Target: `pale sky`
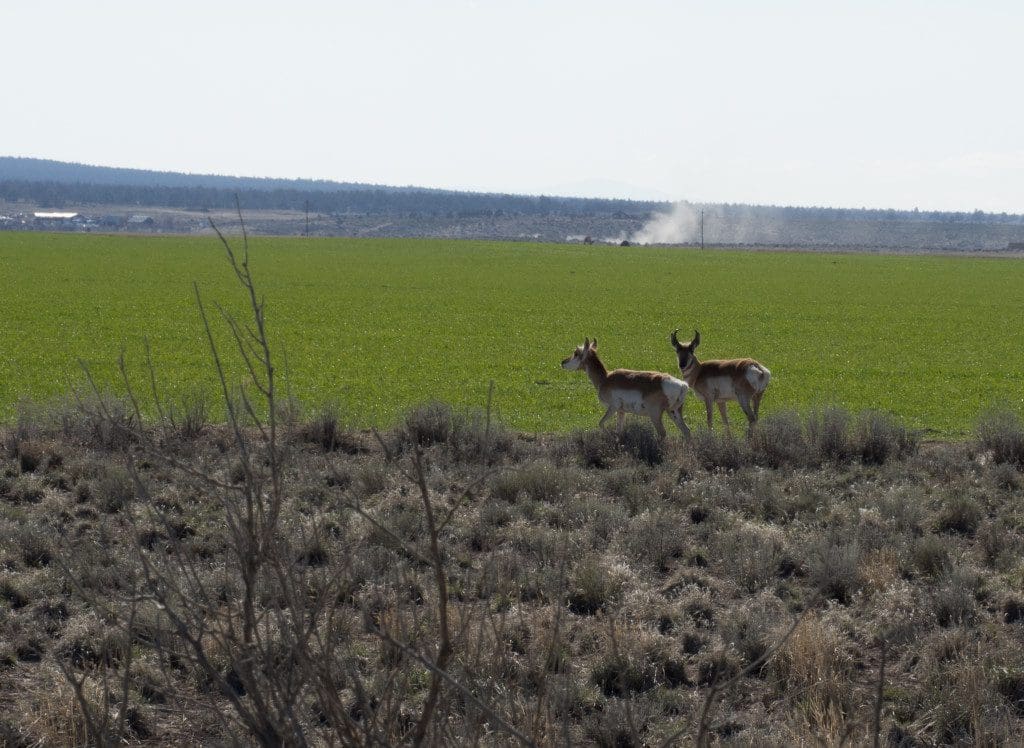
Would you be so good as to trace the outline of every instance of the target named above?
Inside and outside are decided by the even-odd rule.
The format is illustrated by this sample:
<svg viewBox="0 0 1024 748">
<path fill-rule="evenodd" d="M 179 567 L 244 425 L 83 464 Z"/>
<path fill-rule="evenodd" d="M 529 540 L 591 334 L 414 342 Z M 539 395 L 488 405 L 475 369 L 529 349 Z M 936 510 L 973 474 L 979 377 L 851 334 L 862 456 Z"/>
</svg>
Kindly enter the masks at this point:
<svg viewBox="0 0 1024 748">
<path fill-rule="evenodd" d="M 28 156 L 111 166 L 252 176 L 296 177 L 502 192 L 779 204 L 1024 212 L 1024 2 L 905 2 L 753 1 L 689 2 L 512 1 L 222 2 L 216 0 L 51 2 L 3 0 L 0 10 L 0 155 Z"/>
</svg>

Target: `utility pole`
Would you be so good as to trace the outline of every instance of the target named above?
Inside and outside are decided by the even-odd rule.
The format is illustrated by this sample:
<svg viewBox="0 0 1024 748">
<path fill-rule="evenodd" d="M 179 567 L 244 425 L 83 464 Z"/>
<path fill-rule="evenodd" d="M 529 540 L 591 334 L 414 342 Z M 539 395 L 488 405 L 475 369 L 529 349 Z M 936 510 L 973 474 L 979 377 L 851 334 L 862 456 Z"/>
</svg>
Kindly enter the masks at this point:
<svg viewBox="0 0 1024 748">
<path fill-rule="evenodd" d="M 700 209 L 700 239 L 701 249 L 704 250 L 704 209 Z"/>
</svg>

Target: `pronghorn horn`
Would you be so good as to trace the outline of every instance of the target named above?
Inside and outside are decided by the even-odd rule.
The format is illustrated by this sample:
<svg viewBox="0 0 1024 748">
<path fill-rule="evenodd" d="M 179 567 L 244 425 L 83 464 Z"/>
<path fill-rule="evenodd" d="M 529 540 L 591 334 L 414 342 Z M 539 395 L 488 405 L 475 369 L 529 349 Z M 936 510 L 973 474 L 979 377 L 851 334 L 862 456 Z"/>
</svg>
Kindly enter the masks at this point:
<svg viewBox="0 0 1024 748">
<path fill-rule="evenodd" d="M 692 341 L 693 348 L 699 345 L 700 341 L 700 335 L 699 331 L 695 330 L 694 333 L 694 337 Z"/>
<path fill-rule="evenodd" d="M 597 345 L 598 342 L 596 337 L 595 337 L 592 343 L 592 348 L 596 349 Z"/>
<path fill-rule="evenodd" d="M 677 327 L 671 334 L 671 342 L 674 347 L 679 347 L 679 342 L 677 337 L 678 329 Z"/>
</svg>

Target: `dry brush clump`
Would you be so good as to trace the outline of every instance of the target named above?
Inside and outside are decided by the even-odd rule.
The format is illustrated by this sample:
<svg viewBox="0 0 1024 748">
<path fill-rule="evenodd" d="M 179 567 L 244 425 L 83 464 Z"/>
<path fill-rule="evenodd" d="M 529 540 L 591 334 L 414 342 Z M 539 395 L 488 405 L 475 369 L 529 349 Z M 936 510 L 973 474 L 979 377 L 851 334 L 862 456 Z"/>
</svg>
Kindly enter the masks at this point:
<svg viewBox="0 0 1024 748">
<path fill-rule="evenodd" d="M 1008 409 L 995 409 L 982 414 L 977 423 L 976 432 L 980 448 L 989 452 L 994 462 L 1012 465 L 1018 468 L 1024 468 L 1024 423 L 1018 414 Z"/>
</svg>

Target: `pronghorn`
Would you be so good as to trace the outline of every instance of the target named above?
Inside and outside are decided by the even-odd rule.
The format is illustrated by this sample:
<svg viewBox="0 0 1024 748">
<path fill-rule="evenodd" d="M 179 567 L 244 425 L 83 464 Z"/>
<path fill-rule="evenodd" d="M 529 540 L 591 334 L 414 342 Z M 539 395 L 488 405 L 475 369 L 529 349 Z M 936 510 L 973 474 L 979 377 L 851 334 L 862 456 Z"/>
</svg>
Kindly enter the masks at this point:
<svg viewBox="0 0 1024 748">
<path fill-rule="evenodd" d="M 712 426 L 713 403 L 717 403 L 725 428 L 729 427 L 726 409 L 727 401 L 736 400 L 748 418 L 749 428 L 753 428 L 758 419 L 759 405 L 770 380 L 770 372 L 765 366 L 750 358 L 699 362 L 694 353 L 700 342 L 700 333 L 695 330 L 694 338 L 688 344 L 680 344 L 677 337 L 678 329 L 671 334 L 671 342 L 677 353 L 679 367 L 684 380 L 703 400 L 706 406 L 708 427 Z"/>
<path fill-rule="evenodd" d="M 664 438 L 666 434 L 662 419 L 665 411 L 686 437 L 690 437 L 690 431 L 683 419 L 682 409 L 689 386 L 683 381 L 665 373 L 619 369 L 609 372 L 599 358 L 597 352 L 597 338 L 591 342 L 588 337 L 582 345 L 577 347 L 571 356 L 562 361 L 562 369 L 574 371 L 583 367 L 595 387 L 600 401 L 608 408 L 598 425 L 602 428 L 613 412 L 618 414 L 618 424 L 621 429 L 626 411 L 649 416 L 660 438 Z"/>
</svg>

